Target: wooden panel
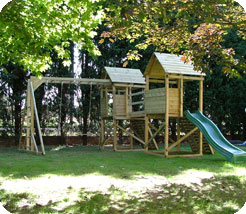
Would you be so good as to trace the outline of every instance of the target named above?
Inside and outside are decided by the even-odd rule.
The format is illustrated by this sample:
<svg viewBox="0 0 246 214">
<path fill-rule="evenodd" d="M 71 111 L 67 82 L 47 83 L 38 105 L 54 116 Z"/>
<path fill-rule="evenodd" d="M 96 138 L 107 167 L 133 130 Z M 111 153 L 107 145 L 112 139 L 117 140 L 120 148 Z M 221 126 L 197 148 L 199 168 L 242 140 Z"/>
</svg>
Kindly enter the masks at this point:
<svg viewBox="0 0 246 214">
<path fill-rule="evenodd" d="M 178 117 L 180 113 L 180 98 L 179 89 L 177 88 L 169 88 L 169 115 L 171 116 Z"/>
<path fill-rule="evenodd" d="M 149 77 L 152 78 L 164 78 L 164 71 L 159 61 L 157 60 L 155 60 L 151 69 L 149 73 Z"/>
<path fill-rule="evenodd" d="M 114 99 L 115 101 L 115 115 L 119 116 L 123 116 L 126 115 L 126 108 L 125 95 L 115 95 Z"/>
<path fill-rule="evenodd" d="M 144 109 L 145 107 L 145 113 L 150 114 L 160 114 L 165 113 L 165 88 L 159 88 L 157 89 L 146 90 L 145 92 L 145 95 L 144 100 L 145 104 Z"/>
<path fill-rule="evenodd" d="M 109 103 L 106 103 L 106 98 L 105 97 L 101 98 L 103 97 L 100 98 L 100 103 L 101 117 L 107 117 L 108 115 L 108 107 L 107 104 Z"/>
<path fill-rule="evenodd" d="M 144 97 L 145 105 L 145 113 L 148 114 L 164 114 L 166 109 L 165 104 L 166 106 L 166 99 L 165 92 L 165 88 L 159 88 L 157 89 L 146 90 L 145 93 L 145 99 Z M 177 88 L 169 88 L 169 112 L 170 116 L 177 117 L 179 117 L 180 111 L 180 98 L 179 89 Z"/>
</svg>

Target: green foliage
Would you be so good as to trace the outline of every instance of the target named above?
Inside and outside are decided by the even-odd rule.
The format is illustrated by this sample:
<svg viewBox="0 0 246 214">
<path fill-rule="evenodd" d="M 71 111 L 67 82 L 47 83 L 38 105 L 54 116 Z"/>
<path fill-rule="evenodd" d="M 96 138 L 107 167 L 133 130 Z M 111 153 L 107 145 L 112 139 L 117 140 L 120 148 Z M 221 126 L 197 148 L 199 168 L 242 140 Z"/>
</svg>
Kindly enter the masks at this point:
<svg viewBox="0 0 246 214">
<path fill-rule="evenodd" d="M 209 116 L 219 127 L 225 135 L 231 135 L 232 139 L 242 140 L 246 140 L 246 115 L 245 111 L 246 105 L 246 87 L 245 89 L 246 77 L 243 68 L 239 66 L 232 67 L 232 69 L 236 69 L 241 78 L 233 77 L 223 71 L 224 67 L 220 64 L 224 61 L 220 56 L 215 54 L 211 57 L 205 56 L 202 63 L 207 63 L 207 65 L 212 71 L 211 73 L 207 73 L 204 83 L 204 108 L 205 114 Z M 245 61 L 246 40 L 238 36 L 237 32 L 234 30 L 229 30 L 224 38 L 224 42 L 220 45 L 226 48 L 232 48 L 235 52 L 235 58 Z M 198 85 L 195 83 L 185 83 L 185 96 L 184 101 L 185 109 L 195 110 L 198 109 Z"/>
<path fill-rule="evenodd" d="M 23 105 L 25 97 L 25 92 L 27 83 L 27 79 L 29 76 L 29 74 L 23 70 L 23 68 L 12 63 L 4 64 L 0 71 L 0 96 L 1 100 L 0 105 L 0 127 L 4 129 L 0 132 L 0 136 L 7 136 L 11 135 L 16 137 L 15 143 L 17 143 L 21 124 L 21 108 Z"/>
<path fill-rule="evenodd" d="M 224 47 L 222 48 L 221 44 L 223 37 L 227 32 L 227 30 L 232 28 L 237 29 L 238 34 L 245 37 L 246 33 L 245 29 L 246 19 L 245 14 L 242 8 L 231 0 L 227 0 L 207 1 L 203 0 L 197 1 L 170 0 L 162 1 L 153 1 L 149 0 L 141 1 L 130 1 L 119 0 L 115 1 L 110 1 L 109 10 L 114 11 L 108 13 L 108 24 L 112 26 L 110 34 L 103 34 L 106 36 L 110 36 L 118 38 L 126 38 L 131 41 L 135 41 L 139 38 L 145 38 L 136 46 L 140 49 L 145 49 L 150 45 L 156 46 L 159 50 L 173 52 L 179 54 L 182 52 L 187 58 L 192 60 L 196 68 L 208 73 L 210 69 L 209 65 L 204 62 L 204 58 L 211 58 L 217 55 L 220 59 L 221 64 L 224 66 L 224 71 L 233 75 L 238 75 L 238 71 L 234 67 L 245 67 L 245 60 L 236 58 L 233 49 Z"/>
<path fill-rule="evenodd" d="M 68 41 L 72 41 L 76 43 L 81 47 L 85 48 L 93 55 L 98 55 L 98 52 L 92 40 L 96 33 L 94 30 L 100 22 L 103 16 L 103 14 L 98 1 L 90 0 L 79 1 L 67 0 L 66 1 L 60 0 L 56 1 L 52 0 L 29 0 L 25 1 L 13 0 L 4 8 L 0 14 L 0 32 L 1 36 L 0 41 L 0 64 L 4 64 L 10 61 L 23 66 L 25 70 L 30 70 L 35 73 L 43 72 L 49 68 L 52 60 L 49 52 L 55 50 L 59 58 L 63 60 L 63 65 L 70 65 L 70 62 L 69 58 L 70 54 L 66 47 L 70 46 Z"/>
</svg>

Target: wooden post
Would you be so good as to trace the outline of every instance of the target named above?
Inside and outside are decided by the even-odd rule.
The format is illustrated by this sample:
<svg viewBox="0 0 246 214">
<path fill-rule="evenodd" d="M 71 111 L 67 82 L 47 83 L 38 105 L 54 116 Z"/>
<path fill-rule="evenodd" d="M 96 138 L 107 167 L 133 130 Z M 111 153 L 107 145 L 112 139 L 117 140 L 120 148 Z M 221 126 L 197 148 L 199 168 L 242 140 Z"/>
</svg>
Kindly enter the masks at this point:
<svg viewBox="0 0 246 214">
<path fill-rule="evenodd" d="M 32 85 L 32 82 L 30 82 L 30 90 L 33 104 L 34 108 L 34 110 L 36 118 L 37 126 L 39 134 L 40 142 L 41 144 L 42 154 L 45 155 L 45 151 L 43 141 L 41 130 L 40 125 L 38 114 L 36 104 L 34 93 Z"/>
<path fill-rule="evenodd" d="M 116 116 L 116 88 L 117 87 L 113 86 L 113 118 L 117 117 Z"/>
<path fill-rule="evenodd" d="M 35 138 L 33 133 L 31 133 L 31 137 L 33 142 L 34 148 L 35 146 L 35 151 L 38 155 L 39 150 L 38 152 L 38 149 Z"/>
<path fill-rule="evenodd" d="M 199 89 L 199 109 L 202 113 L 203 111 L 203 80 L 200 80 Z M 200 153 L 201 156 L 203 153 L 203 136 L 201 131 L 199 134 Z"/>
<path fill-rule="evenodd" d="M 29 151 L 30 147 L 30 139 L 31 137 L 30 132 L 31 120 L 30 122 L 31 118 L 31 97 L 30 93 L 31 95 L 30 90 L 30 80 L 28 80 L 27 93 L 27 121 L 26 136 L 26 150 Z"/>
<path fill-rule="evenodd" d="M 100 139 L 100 143 L 101 149 L 104 149 L 104 145 L 103 145 L 105 138 L 105 123 L 104 119 L 101 119 L 101 130 L 100 137 L 101 135 Z"/>
<path fill-rule="evenodd" d="M 113 150 L 116 151 L 117 151 L 117 121 L 115 118 L 113 121 L 113 133 L 114 131 L 113 136 Z"/>
<path fill-rule="evenodd" d="M 152 139 L 153 137 L 153 141 L 156 148 L 156 150 L 160 150 L 159 149 L 158 145 L 154 137 L 150 127 L 149 128 L 149 132 Z"/>
<path fill-rule="evenodd" d="M 128 102 L 128 100 L 129 90 L 127 86 L 125 89 L 125 99 L 126 113 L 126 117 L 130 116 L 129 115 Z"/>
<path fill-rule="evenodd" d="M 114 134 L 113 139 L 113 150 L 116 151 L 117 151 L 117 127 L 116 112 L 116 88 L 117 87 L 113 86 L 113 136 Z"/>
<path fill-rule="evenodd" d="M 130 122 L 130 131 L 132 135 L 131 135 L 130 136 L 130 149 L 134 149 L 133 139 L 132 134 L 133 136 L 134 134 L 134 133 L 131 121 Z"/>
<path fill-rule="evenodd" d="M 178 79 L 178 84 L 180 95 L 179 93 L 180 97 L 180 104 L 179 102 L 180 108 L 180 115 L 178 116 L 183 117 L 183 79 L 182 77 L 179 81 Z"/>
<path fill-rule="evenodd" d="M 31 125 L 30 130 L 31 128 L 30 132 L 31 130 L 31 142 L 32 140 L 31 147 L 31 151 L 34 152 L 34 146 L 36 142 L 34 142 L 33 138 L 34 140 L 34 131 L 35 133 L 34 126 L 34 102 L 32 98 L 31 100 L 31 109 L 30 107 L 31 115 Z"/>
<path fill-rule="evenodd" d="M 147 113 L 145 116 L 145 140 L 144 138 L 145 142 L 145 152 L 148 152 L 148 147 L 149 131 L 149 119 Z M 148 90 L 149 90 L 149 75 L 146 75 L 146 86 L 145 91 Z"/>
<path fill-rule="evenodd" d="M 168 156 L 168 152 L 169 142 L 169 138 L 168 140 L 169 136 L 169 79 L 168 75 L 166 75 L 165 82 L 165 86 L 166 100 L 166 104 L 165 121 L 165 140 L 164 138 L 165 146 L 165 153 L 164 153 L 167 158 Z"/>
<path fill-rule="evenodd" d="M 180 139 L 180 133 L 181 135 L 180 131 L 181 133 L 180 126 L 180 121 L 181 120 L 177 119 L 177 138 L 178 142 Z M 181 148 L 181 146 L 179 143 L 177 146 L 177 152 L 180 152 Z"/>
<path fill-rule="evenodd" d="M 148 152 L 148 146 L 149 132 L 149 120 L 148 115 L 145 115 L 145 133 L 144 131 L 145 135 L 145 140 L 144 138 L 145 144 L 145 152 Z"/>
</svg>

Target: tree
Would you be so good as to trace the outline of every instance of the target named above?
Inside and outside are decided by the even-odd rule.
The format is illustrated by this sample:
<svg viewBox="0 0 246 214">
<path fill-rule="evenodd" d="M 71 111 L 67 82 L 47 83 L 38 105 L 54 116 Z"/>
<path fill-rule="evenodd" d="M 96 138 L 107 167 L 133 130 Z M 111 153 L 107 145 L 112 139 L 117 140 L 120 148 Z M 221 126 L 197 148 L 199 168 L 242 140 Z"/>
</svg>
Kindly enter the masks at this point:
<svg viewBox="0 0 246 214">
<path fill-rule="evenodd" d="M 21 125 L 21 108 L 23 104 L 25 92 L 27 84 L 27 80 L 29 76 L 29 74 L 23 70 L 23 68 L 12 63 L 9 63 L 4 65 L 3 66 L 1 70 L 0 77 L 2 84 L 1 90 L 4 94 L 5 92 L 5 98 L 9 101 L 7 101 L 12 107 L 11 113 L 13 118 L 14 124 L 14 130 L 15 142 L 16 146 L 18 144 L 19 136 Z M 5 119 L 3 119 L 3 123 L 9 123 L 11 117 L 9 117 L 10 112 L 6 112 L 6 109 L 4 111 L 8 114 L 3 114 L 5 115 Z M 8 72 L 4 72 L 5 69 Z M 8 88 L 8 91 L 5 90 Z"/>
<path fill-rule="evenodd" d="M 64 65 L 70 65 L 70 55 L 67 49 L 70 43 L 67 41 L 72 41 L 76 43 L 81 47 L 85 48 L 91 55 L 96 55 L 99 53 L 92 41 L 92 39 L 95 35 L 95 29 L 102 18 L 103 14 L 98 1 L 94 0 L 72 1 L 74 0 L 55 0 L 29 0 L 23 1 L 17 0 L 13 0 L 5 6 L 0 14 L 0 65 L 6 64 L 10 61 L 20 66 L 24 66 L 24 70 L 31 70 L 35 75 L 48 69 L 52 62 L 50 52 L 54 50 L 63 61 Z"/>
<path fill-rule="evenodd" d="M 205 72 L 209 72 L 210 68 L 204 60 L 204 58 L 208 58 L 212 55 L 218 55 L 222 60 L 224 72 L 238 75 L 237 69 L 246 68 L 245 60 L 243 57 L 237 58 L 232 48 L 223 48 L 221 44 L 223 37 L 227 32 L 228 29 L 236 29 L 238 34 L 244 37 L 246 36 L 246 16 L 241 6 L 232 0 L 203 0 L 195 1 L 173 0 L 158 1 L 146 0 L 111 0 L 109 4 L 108 21 L 111 31 L 102 35 L 105 37 L 127 38 L 132 42 L 139 38 L 145 38 L 136 46 L 140 49 L 144 49 L 151 45 L 157 46 L 157 50 L 168 51 L 186 56 L 186 60 L 192 60 L 197 69 L 201 69 Z M 135 52 L 129 55 L 129 59 L 140 56 Z"/>
</svg>

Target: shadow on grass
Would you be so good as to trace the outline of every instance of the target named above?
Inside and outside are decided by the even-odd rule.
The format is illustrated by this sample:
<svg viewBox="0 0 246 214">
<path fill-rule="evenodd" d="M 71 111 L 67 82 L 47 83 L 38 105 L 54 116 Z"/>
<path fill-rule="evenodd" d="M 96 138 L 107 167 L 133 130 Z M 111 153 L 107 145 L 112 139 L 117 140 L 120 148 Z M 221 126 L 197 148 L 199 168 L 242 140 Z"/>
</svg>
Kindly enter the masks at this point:
<svg viewBox="0 0 246 214">
<path fill-rule="evenodd" d="M 39 156 L 28 153 L 21 153 L 12 148 L 5 148 L 1 150 L 0 161 L 0 174 L 2 177 L 21 178 L 25 176 L 29 178 L 41 176 L 47 174 L 80 176 L 93 173 L 97 173 L 103 175 L 107 175 L 123 179 L 132 179 L 135 175 L 144 174 L 167 176 L 165 177 L 177 175 L 183 171 L 191 169 L 199 170 L 203 170 L 211 172 L 232 172 L 232 167 L 246 167 L 242 164 L 232 164 L 226 161 L 224 157 L 218 154 L 213 155 L 205 155 L 199 158 L 171 158 L 169 159 L 150 155 L 143 152 L 136 152 L 138 151 L 127 152 L 99 151 L 97 146 L 88 146 L 86 147 L 81 146 L 69 147 L 46 148 L 46 156 Z"/>
<path fill-rule="evenodd" d="M 229 214 L 234 213 L 243 206 L 245 201 L 246 189 L 246 183 L 234 176 L 229 176 L 225 177 L 216 177 L 209 179 L 203 179 L 200 185 L 187 186 L 178 184 L 171 184 L 162 186 L 158 186 L 154 189 L 135 196 L 129 196 L 121 190 L 111 187 L 106 193 L 98 192 L 86 192 L 85 190 L 81 189 L 79 193 L 79 199 L 60 209 L 56 209 L 56 206 L 63 202 L 59 201 L 50 202 L 45 205 L 32 205 L 18 206 L 18 203 L 25 199 L 33 202 L 33 198 L 24 193 L 22 194 L 8 194 L 5 192 L 1 191 L 3 202 L 6 208 L 12 213 L 26 214 L 45 213 L 54 213 L 79 214 L 83 213 L 88 214 L 104 214 L 111 213 L 109 214 L 125 213 L 138 214 L 161 213 L 178 214 L 182 213 L 193 214 L 199 213 L 203 214 Z"/>
</svg>

